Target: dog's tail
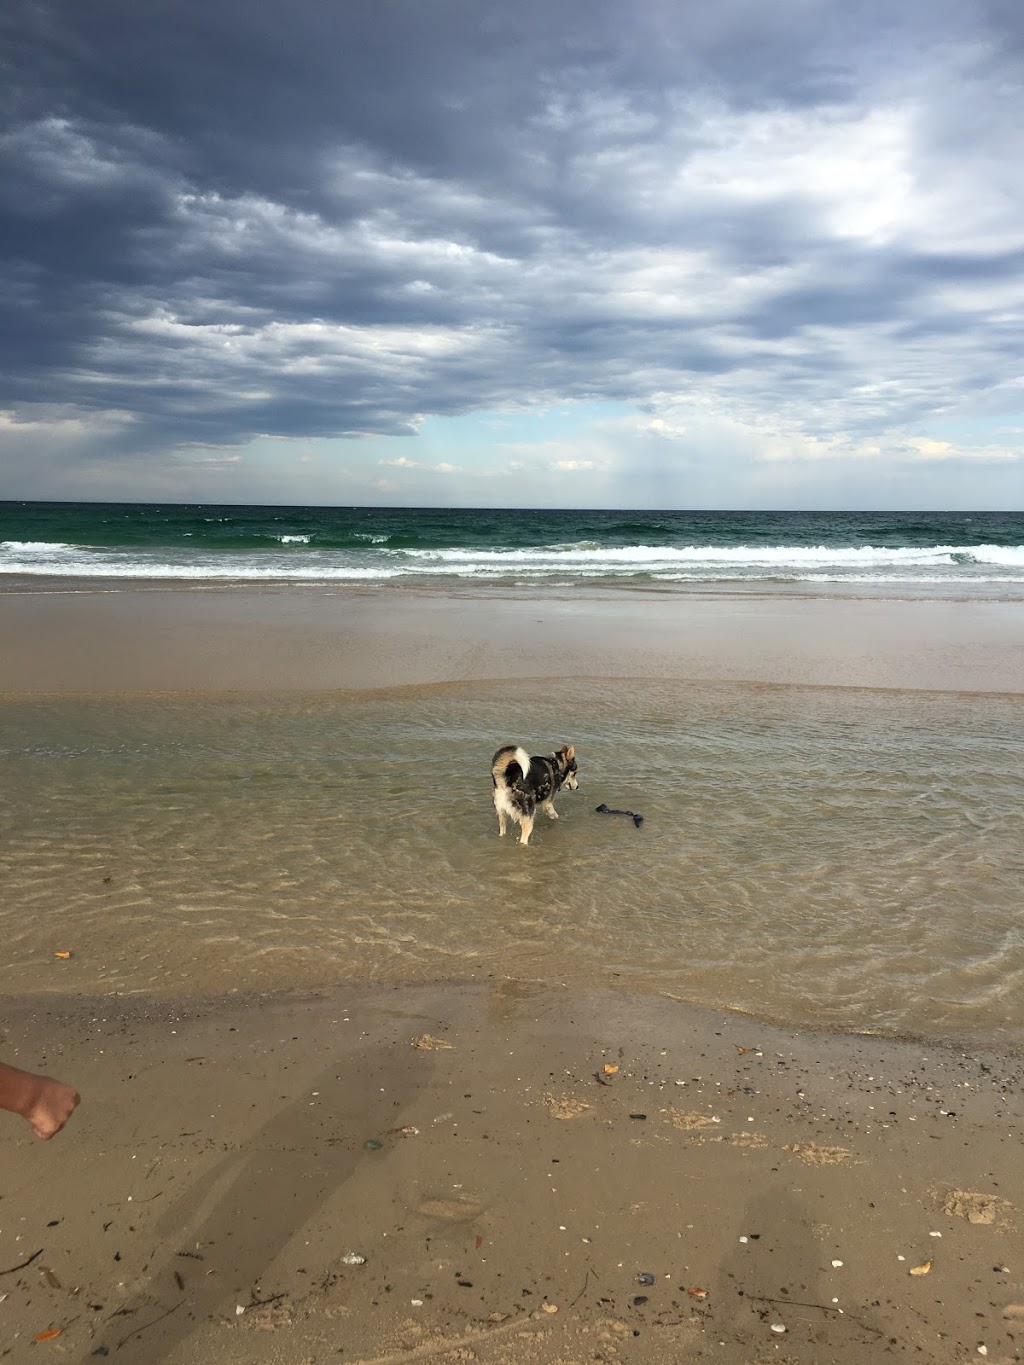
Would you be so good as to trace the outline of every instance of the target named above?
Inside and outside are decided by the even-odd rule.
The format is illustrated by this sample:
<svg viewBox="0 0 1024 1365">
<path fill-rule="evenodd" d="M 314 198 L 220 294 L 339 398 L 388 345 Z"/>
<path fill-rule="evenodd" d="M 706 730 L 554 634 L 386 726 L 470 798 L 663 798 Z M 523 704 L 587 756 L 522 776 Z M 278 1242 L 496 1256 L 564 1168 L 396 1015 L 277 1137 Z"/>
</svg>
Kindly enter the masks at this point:
<svg viewBox="0 0 1024 1365">
<path fill-rule="evenodd" d="M 508 770 L 517 765 L 524 779 L 530 770 L 531 761 L 530 757 L 523 747 L 508 745 L 498 750 L 492 762 L 492 776 L 496 784 L 509 785 Z"/>
</svg>

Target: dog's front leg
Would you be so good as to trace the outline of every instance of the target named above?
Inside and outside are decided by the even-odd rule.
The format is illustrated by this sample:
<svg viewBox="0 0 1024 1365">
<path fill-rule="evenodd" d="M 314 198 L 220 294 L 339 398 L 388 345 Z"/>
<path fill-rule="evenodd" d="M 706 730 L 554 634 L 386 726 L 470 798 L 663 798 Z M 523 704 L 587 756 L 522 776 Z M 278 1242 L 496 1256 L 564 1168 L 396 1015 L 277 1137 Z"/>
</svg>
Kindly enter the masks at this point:
<svg viewBox="0 0 1024 1365">
<path fill-rule="evenodd" d="M 548 799 L 548 801 L 543 802 L 541 808 L 550 819 L 557 820 L 559 817 L 553 806 L 552 801 Z"/>
<path fill-rule="evenodd" d="M 521 831 L 520 844 L 524 846 L 528 844 L 533 828 L 534 821 L 532 816 L 528 817 L 523 817 L 520 822 Z"/>
</svg>

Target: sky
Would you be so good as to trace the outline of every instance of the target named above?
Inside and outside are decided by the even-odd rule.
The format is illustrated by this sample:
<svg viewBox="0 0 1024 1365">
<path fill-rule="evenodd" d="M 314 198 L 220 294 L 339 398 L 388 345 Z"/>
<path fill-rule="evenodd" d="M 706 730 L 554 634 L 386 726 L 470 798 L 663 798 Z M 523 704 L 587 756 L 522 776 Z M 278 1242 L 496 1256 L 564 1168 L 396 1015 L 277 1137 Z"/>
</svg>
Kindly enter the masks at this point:
<svg viewBox="0 0 1024 1365">
<path fill-rule="evenodd" d="M 409 0 L 5 0 L 0 26 L 0 498 L 452 506 L 1021 509 L 1024 488 L 1024 4 L 1002 0 Z"/>
</svg>

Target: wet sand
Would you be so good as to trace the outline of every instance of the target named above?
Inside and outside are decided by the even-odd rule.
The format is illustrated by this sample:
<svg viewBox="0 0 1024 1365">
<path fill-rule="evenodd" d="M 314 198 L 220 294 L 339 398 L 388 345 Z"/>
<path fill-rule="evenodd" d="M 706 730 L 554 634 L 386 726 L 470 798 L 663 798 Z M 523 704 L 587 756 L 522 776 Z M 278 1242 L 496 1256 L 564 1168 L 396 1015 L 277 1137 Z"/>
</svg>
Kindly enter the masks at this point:
<svg viewBox="0 0 1024 1365">
<path fill-rule="evenodd" d="M 29 1360 L 35 1333 L 61 1330 L 44 1348 L 62 1358 L 170 1365 L 192 1362 L 465 1362 L 705 1361 L 856 1365 L 900 1359 L 1017 1361 L 1024 1350 L 1022 1058 L 902 1042 L 793 1033 L 667 1000 L 495 981 L 490 986 L 352 990 L 303 999 L 232 999 L 183 1007 L 83 1001 L 65 1008 L 8 1001 L 8 1056 L 74 1078 L 86 1097 L 68 1128 L 47 1146 L 3 1124 L 0 1226 L 0 1355 Z"/>
<path fill-rule="evenodd" d="M 114 1359 L 134 1365 L 440 1361 L 514 1365 L 722 1360 L 727 1365 L 873 1365 L 882 1359 L 1015 1361 L 1024 1358 L 1024 1263 L 1020 1257 L 1024 1057 L 1014 1051 L 778 1030 L 750 1018 L 660 998 L 495 979 L 491 981 L 167 1002 L 134 997 L 6 998 L 2 1056 L 75 1083 L 84 1101 L 64 1133 L 41 1145 L 18 1120 L 0 1114 L 0 1358 Z M 381 687 L 500 677 L 642 676 L 1020 693 L 1024 688 L 1024 633 L 1019 604 L 699 600 L 484 601 L 403 594 L 173 593 L 0 596 L 0 692 L 41 694 Z"/>
<path fill-rule="evenodd" d="M 440 595 L 409 590 L 357 592 L 234 589 L 230 591 L 130 590 L 0 594 L 0 693 L 71 694 L 103 692 L 317 688 L 370 688 L 508 678 L 635 677 L 1018 693 L 1024 691 L 1024 602 L 890 601 L 655 595 L 520 598 Z"/>
</svg>

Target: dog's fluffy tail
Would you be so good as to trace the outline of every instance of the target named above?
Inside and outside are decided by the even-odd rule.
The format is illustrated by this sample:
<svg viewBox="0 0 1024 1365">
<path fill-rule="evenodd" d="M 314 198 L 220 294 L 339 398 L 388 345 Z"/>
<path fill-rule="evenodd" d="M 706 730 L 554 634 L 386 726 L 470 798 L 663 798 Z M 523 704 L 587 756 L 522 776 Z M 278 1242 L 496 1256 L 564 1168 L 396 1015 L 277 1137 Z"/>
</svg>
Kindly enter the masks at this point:
<svg viewBox="0 0 1024 1365">
<path fill-rule="evenodd" d="M 492 765 L 492 777 L 496 783 L 507 783 L 506 772 L 514 764 L 519 766 L 523 779 L 528 774 L 531 764 L 530 757 L 523 747 L 510 745 L 499 750 L 495 755 Z"/>
</svg>

